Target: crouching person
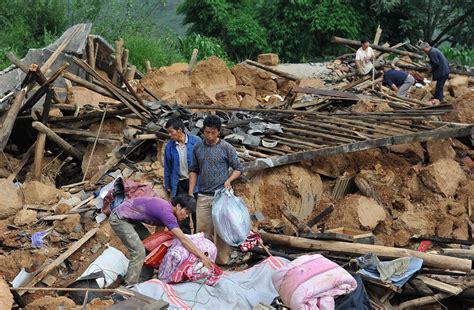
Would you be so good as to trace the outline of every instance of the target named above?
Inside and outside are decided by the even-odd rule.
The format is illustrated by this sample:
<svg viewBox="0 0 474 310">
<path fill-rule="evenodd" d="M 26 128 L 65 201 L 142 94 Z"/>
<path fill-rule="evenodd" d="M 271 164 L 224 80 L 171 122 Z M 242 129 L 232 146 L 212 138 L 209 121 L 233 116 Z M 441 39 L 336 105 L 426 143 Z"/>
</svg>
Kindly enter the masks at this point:
<svg viewBox="0 0 474 310">
<path fill-rule="evenodd" d="M 200 251 L 182 231 L 179 227 L 178 221 L 182 221 L 188 217 L 190 213 L 194 212 L 196 207 L 196 200 L 192 197 L 185 195 L 178 195 L 171 200 L 171 203 L 163 199 L 156 197 L 140 197 L 128 200 L 116 207 L 110 216 L 109 221 L 113 230 L 127 248 L 128 249 L 130 258 L 127 272 L 124 278 L 124 283 L 127 285 L 137 284 L 140 280 L 140 276 L 146 255 L 145 248 L 141 241 L 149 235 L 149 230 L 141 223 L 153 225 L 160 227 L 166 227 L 182 244 L 189 252 L 194 254 L 203 262 L 204 266 L 210 269 L 212 268 L 212 262 L 204 253 Z"/>
</svg>

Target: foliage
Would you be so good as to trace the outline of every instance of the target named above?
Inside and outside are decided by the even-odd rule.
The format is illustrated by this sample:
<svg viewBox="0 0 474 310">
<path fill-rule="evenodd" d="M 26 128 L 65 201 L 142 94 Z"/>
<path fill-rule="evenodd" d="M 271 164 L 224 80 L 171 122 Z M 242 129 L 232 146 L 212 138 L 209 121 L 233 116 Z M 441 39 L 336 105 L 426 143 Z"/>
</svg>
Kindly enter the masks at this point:
<svg viewBox="0 0 474 310">
<path fill-rule="evenodd" d="M 229 64 L 233 63 L 229 60 L 229 57 L 224 50 L 221 44 L 217 39 L 204 36 L 197 34 L 192 34 L 185 37 L 179 37 L 180 49 L 180 53 L 188 60 L 191 56 L 194 48 L 197 48 L 199 51 L 197 60 L 202 60 L 214 55 L 217 56 L 225 61 Z"/>
<path fill-rule="evenodd" d="M 65 11 L 65 7 L 62 1 L 58 0 L 32 0 L 16 1 L 0 0 L 0 7 L 2 7 L 2 11 L 0 11 L 0 45 L 0 68 L 7 66 L 11 63 L 5 58 L 5 52 L 9 51 L 22 56 L 26 53 L 29 48 L 41 47 L 50 43 L 62 32 L 66 24 Z"/>
<path fill-rule="evenodd" d="M 247 0 L 237 1 L 215 0 L 185 0 L 182 5 L 178 7 L 178 12 L 185 15 L 184 22 L 190 24 L 189 33 L 196 33 L 215 38 L 223 42 L 225 51 L 236 60 L 255 56 L 261 51 L 267 47 L 265 29 L 258 22 L 256 18 L 255 1 Z"/>
<path fill-rule="evenodd" d="M 443 53 L 449 61 L 449 62 L 453 62 L 459 65 L 465 65 L 469 66 L 474 67 L 474 49 L 465 47 L 460 48 L 444 47 L 446 48 L 441 48 L 441 49 Z"/>
</svg>

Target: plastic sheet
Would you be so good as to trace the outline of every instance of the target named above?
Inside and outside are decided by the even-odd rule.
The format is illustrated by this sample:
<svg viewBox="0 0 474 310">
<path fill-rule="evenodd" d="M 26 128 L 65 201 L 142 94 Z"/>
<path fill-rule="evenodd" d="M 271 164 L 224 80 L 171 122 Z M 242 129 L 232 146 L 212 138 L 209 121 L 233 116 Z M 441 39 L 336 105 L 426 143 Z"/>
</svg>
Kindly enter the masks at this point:
<svg viewBox="0 0 474 310">
<path fill-rule="evenodd" d="M 250 232 L 250 216 L 247 208 L 242 200 L 234 195 L 233 192 L 226 189 L 221 189 L 215 193 L 212 210 L 212 217 L 214 228 L 221 239 L 227 244 L 231 246 L 238 246 L 246 240 Z"/>
</svg>

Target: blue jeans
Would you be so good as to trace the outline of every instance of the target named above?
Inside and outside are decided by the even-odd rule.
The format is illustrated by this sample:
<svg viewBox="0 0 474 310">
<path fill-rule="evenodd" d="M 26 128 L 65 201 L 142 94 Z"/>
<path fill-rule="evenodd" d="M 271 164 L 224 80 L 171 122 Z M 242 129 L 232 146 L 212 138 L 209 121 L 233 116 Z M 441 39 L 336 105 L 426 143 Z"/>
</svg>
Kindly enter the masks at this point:
<svg viewBox="0 0 474 310">
<path fill-rule="evenodd" d="M 449 74 L 442 77 L 435 81 L 437 82 L 436 85 L 435 94 L 434 98 L 439 100 L 441 103 L 444 99 L 444 95 L 443 92 L 444 86 L 449 76 Z"/>
</svg>

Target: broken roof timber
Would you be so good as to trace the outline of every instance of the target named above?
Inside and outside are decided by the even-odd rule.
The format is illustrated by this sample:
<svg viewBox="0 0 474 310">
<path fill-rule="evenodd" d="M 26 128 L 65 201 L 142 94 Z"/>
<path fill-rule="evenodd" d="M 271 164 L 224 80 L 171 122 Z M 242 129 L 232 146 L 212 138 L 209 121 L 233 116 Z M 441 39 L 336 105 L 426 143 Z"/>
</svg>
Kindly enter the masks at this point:
<svg viewBox="0 0 474 310">
<path fill-rule="evenodd" d="M 267 158 L 262 158 L 252 161 L 243 163 L 244 171 L 252 171 L 275 167 L 295 163 L 306 160 L 310 160 L 317 157 L 323 157 L 346 153 L 361 151 L 385 146 L 419 142 L 464 136 L 468 136 L 474 133 L 474 125 L 465 125 L 461 126 L 445 126 L 436 129 L 409 134 L 385 137 L 381 138 L 329 147 L 279 156 L 274 156 Z"/>
</svg>

